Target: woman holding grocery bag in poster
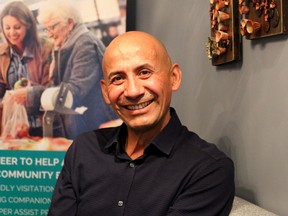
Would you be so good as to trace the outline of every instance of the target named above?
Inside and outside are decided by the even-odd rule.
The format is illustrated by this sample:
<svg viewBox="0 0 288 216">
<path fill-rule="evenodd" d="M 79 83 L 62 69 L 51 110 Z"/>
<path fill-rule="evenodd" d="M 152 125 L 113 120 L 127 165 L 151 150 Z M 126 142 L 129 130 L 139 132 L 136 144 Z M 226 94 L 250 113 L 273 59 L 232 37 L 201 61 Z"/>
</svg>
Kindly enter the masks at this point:
<svg viewBox="0 0 288 216">
<path fill-rule="evenodd" d="M 67 1 L 45 1 L 39 9 L 38 21 L 42 24 L 47 35 L 54 43 L 54 47 L 52 61 L 50 69 L 50 77 L 55 87 L 61 85 L 69 89 L 73 96 L 73 108 L 86 106 L 87 110 L 81 115 L 65 114 L 58 113 L 55 118 L 54 123 L 54 136 L 63 136 L 71 140 L 80 133 L 98 128 L 103 123 L 111 122 L 119 124 L 118 118 L 110 106 L 107 106 L 103 98 L 100 85 L 100 81 L 102 78 L 102 68 L 101 63 L 103 54 L 105 47 L 99 38 L 91 33 L 83 23 L 80 13 L 72 4 Z"/>
<path fill-rule="evenodd" d="M 52 43 L 38 36 L 36 20 L 29 8 L 22 1 L 14 1 L 7 4 L 2 10 L 0 16 L 2 33 L 6 41 L 7 42 L 0 44 L 0 98 L 2 99 L 6 93 L 9 94 L 7 90 L 11 90 L 11 96 L 9 100 L 14 100 L 19 104 L 25 105 L 27 111 L 30 128 L 28 126 L 26 133 L 22 133 L 23 136 L 30 134 L 32 136 L 42 136 L 42 118 L 43 112 L 39 111 L 40 103 L 39 99 L 42 92 L 43 87 L 49 84 L 49 67 L 51 59 Z M 13 112 L 13 110 L 7 110 L 7 112 Z"/>
</svg>

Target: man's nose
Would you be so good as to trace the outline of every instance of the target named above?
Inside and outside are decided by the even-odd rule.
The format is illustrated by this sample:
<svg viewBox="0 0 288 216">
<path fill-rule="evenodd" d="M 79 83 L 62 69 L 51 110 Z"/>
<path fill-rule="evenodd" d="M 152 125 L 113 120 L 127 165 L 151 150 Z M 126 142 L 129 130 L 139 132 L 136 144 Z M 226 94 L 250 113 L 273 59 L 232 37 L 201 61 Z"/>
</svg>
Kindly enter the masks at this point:
<svg viewBox="0 0 288 216">
<path fill-rule="evenodd" d="M 136 98 L 144 94 L 144 88 L 141 83 L 141 81 L 134 79 L 129 79 L 125 84 L 124 96 L 127 97 L 132 98 Z"/>
</svg>

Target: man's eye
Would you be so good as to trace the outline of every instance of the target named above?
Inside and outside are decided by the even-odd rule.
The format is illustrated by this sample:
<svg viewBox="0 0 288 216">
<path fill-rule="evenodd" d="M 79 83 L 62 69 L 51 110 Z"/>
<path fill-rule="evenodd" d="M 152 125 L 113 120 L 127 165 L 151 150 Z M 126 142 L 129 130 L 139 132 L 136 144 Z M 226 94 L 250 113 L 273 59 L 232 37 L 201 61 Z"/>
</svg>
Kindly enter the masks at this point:
<svg viewBox="0 0 288 216">
<path fill-rule="evenodd" d="M 144 71 L 140 71 L 139 75 L 143 77 L 147 77 L 150 76 L 151 72 L 147 70 L 142 70 Z"/>
<path fill-rule="evenodd" d="M 120 84 L 123 80 L 124 79 L 120 76 L 115 76 L 117 77 L 113 77 L 110 82 L 114 84 Z"/>
</svg>

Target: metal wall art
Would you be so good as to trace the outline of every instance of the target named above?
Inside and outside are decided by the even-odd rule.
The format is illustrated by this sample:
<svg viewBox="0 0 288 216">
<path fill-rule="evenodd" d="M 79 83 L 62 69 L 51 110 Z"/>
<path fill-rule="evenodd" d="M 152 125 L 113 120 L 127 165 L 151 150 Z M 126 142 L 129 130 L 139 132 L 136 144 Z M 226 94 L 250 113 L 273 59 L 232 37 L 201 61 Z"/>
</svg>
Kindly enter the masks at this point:
<svg viewBox="0 0 288 216">
<path fill-rule="evenodd" d="M 282 34 L 287 34 L 288 28 L 288 5 L 287 0 L 239 0 L 239 8 L 240 14 L 242 11 L 242 18 L 240 22 L 241 23 L 240 27 L 240 31 L 242 36 L 246 36 L 247 39 L 253 39 Z"/>
<path fill-rule="evenodd" d="M 254 39 L 283 34 L 288 34 L 288 0 L 210 0 L 210 20 L 211 34 L 206 45 L 207 54 L 209 59 L 212 60 L 212 65 L 219 65 L 237 60 L 240 60 L 242 49 L 242 36 L 244 36 L 248 39 Z"/>
<path fill-rule="evenodd" d="M 239 28 L 240 22 L 239 15 L 238 0 L 210 0 L 210 16 L 211 34 L 208 38 L 208 42 L 206 43 L 206 47 L 208 58 L 212 60 L 212 65 L 218 65 L 234 61 L 240 59 L 241 48 L 240 47 L 240 37 Z"/>
</svg>

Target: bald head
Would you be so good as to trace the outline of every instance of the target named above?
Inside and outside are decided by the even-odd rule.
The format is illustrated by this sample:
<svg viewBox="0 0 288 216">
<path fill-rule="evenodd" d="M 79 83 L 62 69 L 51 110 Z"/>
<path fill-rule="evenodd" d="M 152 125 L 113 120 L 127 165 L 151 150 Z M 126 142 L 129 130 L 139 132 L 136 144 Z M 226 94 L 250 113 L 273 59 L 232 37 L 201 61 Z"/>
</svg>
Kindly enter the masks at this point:
<svg viewBox="0 0 288 216">
<path fill-rule="evenodd" d="M 166 49 L 162 43 L 158 39 L 151 35 L 147 33 L 138 31 L 132 31 L 122 34 L 117 37 L 110 43 L 105 52 L 103 59 L 103 65 L 104 77 L 108 67 L 112 66 L 111 65 L 111 58 L 117 58 L 118 55 L 126 55 L 126 58 L 133 57 L 136 55 L 142 56 L 144 53 L 147 58 L 158 58 L 159 63 L 167 65 L 169 68 L 171 65 L 171 61 Z"/>
</svg>

